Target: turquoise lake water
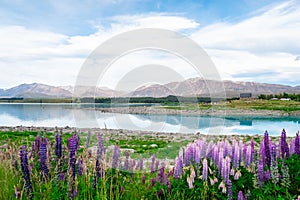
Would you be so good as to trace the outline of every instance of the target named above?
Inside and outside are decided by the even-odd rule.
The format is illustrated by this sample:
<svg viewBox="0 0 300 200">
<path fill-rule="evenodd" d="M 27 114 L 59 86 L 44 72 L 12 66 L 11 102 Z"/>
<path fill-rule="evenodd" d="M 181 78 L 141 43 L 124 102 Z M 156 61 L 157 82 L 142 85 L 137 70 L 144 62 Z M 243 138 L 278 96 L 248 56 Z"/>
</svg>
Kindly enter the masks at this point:
<svg viewBox="0 0 300 200">
<path fill-rule="evenodd" d="M 68 126 L 72 127 L 76 126 L 79 127 L 92 128 L 96 127 L 112 129 L 119 129 L 140 130 L 162 132 L 187 133 L 194 133 L 199 132 L 205 134 L 263 134 L 267 129 L 270 135 L 280 135 L 283 128 L 286 129 L 287 134 L 293 136 L 300 128 L 300 117 L 254 117 L 244 116 L 238 117 L 228 116 L 224 117 L 196 116 L 166 115 L 151 115 L 147 114 L 143 115 L 126 114 L 106 113 L 92 110 L 94 105 L 88 104 L 79 105 L 63 104 L 12 104 L 2 103 L 0 106 L 0 126 L 45 126 L 49 127 L 54 126 L 63 127 Z M 95 107 L 109 107 L 111 104 L 96 104 Z M 151 106 L 151 104 L 141 104 L 133 106 Z M 91 109 L 79 109 L 83 107 Z"/>
</svg>

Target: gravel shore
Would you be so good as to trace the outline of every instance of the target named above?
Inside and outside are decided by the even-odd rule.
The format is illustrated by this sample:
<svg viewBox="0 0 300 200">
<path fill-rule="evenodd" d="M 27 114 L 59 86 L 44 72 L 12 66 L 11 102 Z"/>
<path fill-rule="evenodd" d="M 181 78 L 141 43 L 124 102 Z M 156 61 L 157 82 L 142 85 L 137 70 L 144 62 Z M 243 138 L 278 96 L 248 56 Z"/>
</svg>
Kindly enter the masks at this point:
<svg viewBox="0 0 300 200">
<path fill-rule="evenodd" d="M 269 116 L 277 117 L 296 116 L 300 116 L 300 111 L 294 111 L 289 113 L 284 111 L 272 110 L 259 110 L 251 109 L 247 110 L 237 109 L 229 109 L 219 110 L 215 109 L 201 110 L 185 110 L 167 109 L 155 107 L 119 107 L 117 108 L 96 108 L 97 111 L 106 113 L 110 113 L 133 114 L 157 114 L 182 115 L 213 116 L 259 116 L 264 117 L 262 116 L 271 117 Z"/>
</svg>

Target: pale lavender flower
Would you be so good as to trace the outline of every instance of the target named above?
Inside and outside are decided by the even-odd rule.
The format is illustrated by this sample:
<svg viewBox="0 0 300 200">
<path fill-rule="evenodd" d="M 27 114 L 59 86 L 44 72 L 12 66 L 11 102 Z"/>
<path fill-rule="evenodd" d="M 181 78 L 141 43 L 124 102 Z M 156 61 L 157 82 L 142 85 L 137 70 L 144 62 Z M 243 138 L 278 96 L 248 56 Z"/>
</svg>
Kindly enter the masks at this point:
<svg viewBox="0 0 300 200">
<path fill-rule="evenodd" d="M 43 138 L 40 143 L 40 148 L 38 149 L 40 149 L 39 153 L 40 159 L 40 168 L 43 173 L 44 178 L 48 176 L 49 171 L 47 165 L 47 144 L 45 139 Z"/>
<path fill-rule="evenodd" d="M 264 168 L 262 160 L 260 159 L 258 163 L 258 182 L 259 186 L 262 186 L 265 180 L 264 173 Z"/>
<path fill-rule="evenodd" d="M 117 169 L 119 161 L 120 151 L 120 150 L 119 146 L 114 146 L 114 151 L 113 155 L 112 168 Z"/>
<path fill-rule="evenodd" d="M 295 139 L 291 139 L 290 142 L 290 152 L 289 150 L 290 154 L 295 154 Z"/>
<path fill-rule="evenodd" d="M 151 159 L 151 163 L 150 167 L 151 173 L 154 173 L 155 169 L 154 171 L 155 160 L 155 156 L 154 153 Z"/>
<path fill-rule="evenodd" d="M 244 200 L 243 192 L 241 191 L 239 191 L 238 194 L 238 200 Z"/>
<path fill-rule="evenodd" d="M 300 156 L 300 144 L 299 131 L 296 135 L 295 142 L 295 153 L 299 155 L 297 156 Z"/>
<path fill-rule="evenodd" d="M 207 181 L 208 173 L 208 167 L 207 160 L 205 157 L 202 162 L 203 166 L 202 175 L 203 180 Z"/>
<path fill-rule="evenodd" d="M 182 171 L 183 165 L 182 161 L 180 157 L 177 157 L 175 163 L 175 172 L 174 170 L 175 178 L 177 179 L 182 175 Z"/>
<path fill-rule="evenodd" d="M 33 191 L 31 182 L 29 169 L 28 164 L 28 160 L 26 146 L 21 146 L 20 151 L 20 161 L 22 173 L 25 183 L 25 190 L 28 194 L 30 199 L 33 199 Z"/>
<path fill-rule="evenodd" d="M 232 183 L 230 179 L 227 181 L 228 195 L 228 200 L 232 200 L 233 198 L 232 187 Z"/>
</svg>

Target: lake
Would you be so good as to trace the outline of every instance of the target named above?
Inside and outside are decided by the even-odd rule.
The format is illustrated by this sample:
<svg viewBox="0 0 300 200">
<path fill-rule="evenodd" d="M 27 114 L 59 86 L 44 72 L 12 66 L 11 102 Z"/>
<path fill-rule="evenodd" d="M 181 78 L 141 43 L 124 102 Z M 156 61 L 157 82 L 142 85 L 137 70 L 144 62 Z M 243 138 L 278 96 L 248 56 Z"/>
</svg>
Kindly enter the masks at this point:
<svg viewBox="0 0 300 200">
<path fill-rule="evenodd" d="M 282 129 L 285 128 L 288 135 L 294 136 L 297 131 L 300 130 L 300 117 L 263 117 L 243 116 L 239 117 L 235 116 L 218 117 L 206 116 L 192 116 L 170 115 L 153 115 L 145 114 L 141 115 L 133 114 L 102 113 L 102 112 L 93 110 L 94 107 L 110 107 L 110 104 L 33 104 L 18 104 L 0 103 L 0 126 L 41 126 L 52 127 L 56 126 L 61 127 L 70 126 L 68 127 L 91 128 L 98 127 L 112 129 L 120 129 L 139 130 L 161 132 L 188 133 L 194 133 L 199 132 L 205 134 L 263 134 L 266 129 L 270 135 L 280 135 Z M 130 106 L 151 106 L 151 104 L 134 104 Z M 127 106 L 121 103 L 119 106 Z"/>
</svg>

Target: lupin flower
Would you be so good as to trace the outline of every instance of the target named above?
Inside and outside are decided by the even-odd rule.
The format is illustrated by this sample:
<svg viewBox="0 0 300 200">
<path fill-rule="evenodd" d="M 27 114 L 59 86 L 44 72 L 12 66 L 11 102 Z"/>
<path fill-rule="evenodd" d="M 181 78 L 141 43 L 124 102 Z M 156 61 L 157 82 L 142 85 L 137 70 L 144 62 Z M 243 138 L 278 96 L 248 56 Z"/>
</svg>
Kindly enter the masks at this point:
<svg viewBox="0 0 300 200">
<path fill-rule="evenodd" d="M 270 170 L 267 170 L 265 174 L 265 180 L 268 181 L 271 177 Z"/>
<path fill-rule="evenodd" d="M 291 139 L 290 142 L 290 150 L 289 151 L 291 155 L 294 154 L 295 154 L 295 139 Z"/>
<path fill-rule="evenodd" d="M 55 151 L 56 157 L 56 161 L 57 163 L 59 159 L 60 160 L 62 156 L 62 135 L 57 133 L 56 136 Z"/>
<path fill-rule="evenodd" d="M 127 170 L 125 171 L 129 170 L 129 153 L 130 152 L 126 151 L 126 158 L 124 164 L 124 170 Z"/>
<path fill-rule="evenodd" d="M 142 184 L 144 185 L 145 184 L 146 176 L 144 174 L 142 177 Z"/>
<path fill-rule="evenodd" d="M 228 196 L 228 200 L 232 200 L 233 199 L 232 184 L 231 180 L 229 179 L 227 182 Z"/>
<path fill-rule="evenodd" d="M 29 169 L 28 164 L 28 160 L 26 146 L 21 146 L 20 151 L 20 161 L 22 173 L 25 183 L 25 190 L 27 193 L 30 199 L 34 198 L 33 197 L 33 191 L 31 182 Z"/>
<path fill-rule="evenodd" d="M 104 142 L 102 137 L 100 133 L 98 133 L 97 136 L 98 143 L 97 150 L 97 159 L 102 159 L 105 153 L 105 151 Z"/>
<path fill-rule="evenodd" d="M 175 178 L 177 179 L 181 176 L 183 167 L 183 165 L 182 161 L 180 157 L 177 157 L 175 161 L 175 171 L 174 169 Z"/>
<path fill-rule="evenodd" d="M 83 174 L 84 167 L 83 164 L 83 159 L 81 155 L 78 161 L 78 176 L 82 176 Z"/>
<path fill-rule="evenodd" d="M 260 159 L 262 162 L 263 168 L 265 165 L 265 148 L 263 139 L 260 143 Z"/>
<path fill-rule="evenodd" d="M 300 144 L 299 131 L 296 135 L 295 142 L 295 152 L 299 157 L 300 155 Z"/>
<path fill-rule="evenodd" d="M 286 133 L 284 128 L 281 135 L 281 152 L 282 158 L 288 158 L 289 156 L 289 150 L 288 145 L 286 139 Z"/>
<path fill-rule="evenodd" d="M 266 131 L 264 135 L 264 142 L 265 158 L 265 162 L 268 167 L 272 166 L 271 165 L 271 156 L 270 152 L 269 139 L 268 132 Z"/>
<path fill-rule="evenodd" d="M 41 171 L 43 174 L 43 178 L 46 178 L 48 175 L 49 171 L 47 165 L 47 142 L 45 138 L 44 138 L 42 139 L 41 140 L 40 145 L 39 149 L 40 149 L 39 153 L 40 161 L 40 167 Z"/>
<path fill-rule="evenodd" d="M 155 169 L 154 171 L 155 160 L 155 156 L 154 153 L 151 159 L 151 163 L 150 167 L 151 173 L 154 173 Z"/>
<path fill-rule="evenodd" d="M 77 147 L 78 149 L 77 144 L 78 144 L 77 141 L 77 136 L 74 134 L 71 139 L 70 137 L 68 141 L 69 143 L 69 160 L 70 158 L 69 164 L 72 171 L 72 176 L 74 180 L 76 173 L 76 159 Z"/>
<path fill-rule="evenodd" d="M 65 177 L 64 173 L 62 171 L 60 174 L 60 181 L 64 181 Z"/>
<path fill-rule="evenodd" d="M 262 186 L 265 180 L 264 173 L 264 168 L 263 161 L 260 159 L 258 163 L 258 182 L 259 186 Z"/>
<path fill-rule="evenodd" d="M 250 163 L 253 161 L 255 152 L 255 142 L 253 138 L 251 140 L 251 157 L 250 161 L 251 159 Z"/>
<path fill-rule="evenodd" d="M 112 168 L 117 169 L 119 160 L 120 150 L 119 146 L 114 146 L 114 151 L 113 155 Z"/>
<path fill-rule="evenodd" d="M 229 156 L 225 156 L 227 157 L 223 159 L 221 173 L 223 180 L 224 178 L 224 180 L 226 184 L 229 179 L 230 168 L 230 164 L 231 160 Z"/>
<path fill-rule="evenodd" d="M 238 200 L 244 200 L 243 192 L 241 191 L 239 191 L 238 194 Z"/>
<path fill-rule="evenodd" d="M 236 143 L 234 147 L 232 148 L 235 148 L 233 156 L 233 164 L 234 168 L 237 168 L 239 164 L 241 154 L 240 156 L 240 152 L 238 144 Z"/>
<path fill-rule="evenodd" d="M 167 183 L 167 179 L 165 173 L 165 168 L 163 165 L 160 169 L 160 175 L 159 173 L 160 177 L 160 183 L 163 183 L 165 186 Z"/>
<path fill-rule="evenodd" d="M 249 146 L 248 144 L 245 156 L 244 161 L 246 167 L 250 167 L 251 163 L 251 156 L 252 158 L 251 152 L 252 152 L 250 144 Z"/>
<path fill-rule="evenodd" d="M 202 175 L 202 179 L 206 181 L 207 181 L 208 173 L 208 167 L 207 160 L 205 157 L 202 162 L 203 166 Z"/>
</svg>

